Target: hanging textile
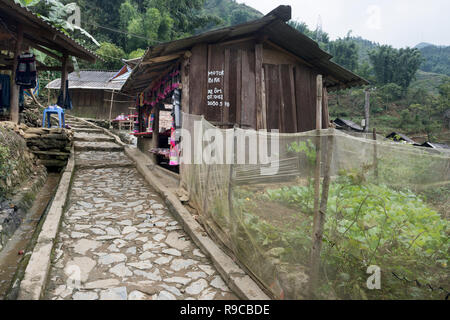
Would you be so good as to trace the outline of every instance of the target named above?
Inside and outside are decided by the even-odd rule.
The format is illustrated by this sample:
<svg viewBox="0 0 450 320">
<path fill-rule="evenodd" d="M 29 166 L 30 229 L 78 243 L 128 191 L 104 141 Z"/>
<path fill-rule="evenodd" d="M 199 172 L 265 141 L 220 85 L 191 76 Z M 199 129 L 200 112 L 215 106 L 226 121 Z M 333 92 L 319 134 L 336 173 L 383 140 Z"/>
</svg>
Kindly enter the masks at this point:
<svg viewBox="0 0 450 320">
<path fill-rule="evenodd" d="M 16 84 L 26 89 L 31 89 L 36 87 L 37 80 L 37 76 L 36 61 L 34 54 L 30 53 L 27 53 L 19 55 L 18 60 L 18 64 L 16 72 L 16 78 L 15 80 Z"/>
<path fill-rule="evenodd" d="M 36 86 L 32 91 L 32 92 L 34 96 L 38 96 L 40 91 L 40 85 L 39 78 L 37 78 L 37 82 Z M 31 96 L 31 94 L 27 91 L 25 91 L 25 95 L 29 96 L 30 98 Z"/>
<path fill-rule="evenodd" d="M 73 109 L 73 105 L 71 99 L 69 91 L 69 80 L 66 80 L 66 97 L 64 101 L 63 91 L 60 91 L 60 94 L 58 98 L 57 105 L 63 108 L 64 109 L 71 110 Z"/>
<path fill-rule="evenodd" d="M 179 164 L 179 151 L 178 144 L 176 140 L 176 134 L 175 121 L 173 118 L 172 123 L 171 133 L 170 142 L 170 160 L 169 165 L 172 166 L 178 166 Z"/>
<path fill-rule="evenodd" d="M 11 80 L 9 75 L 6 75 L 0 74 L 0 94 L 1 92 L 0 99 L 0 107 L 9 108 L 10 106 L 10 82 Z"/>
<path fill-rule="evenodd" d="M 179 142 L 181 137 L 181 131 L 182 125 L 181 120 L 182 122 L 181 111 L 181 92 L 179 89 L 175 89 L 173 93 L 172 101 L 173 105 L 173 114 L 172 114 L 174 121 L 174 126 L 176 131 L 175 135 L 175 139 L 178 143 Z"/>
</svg>

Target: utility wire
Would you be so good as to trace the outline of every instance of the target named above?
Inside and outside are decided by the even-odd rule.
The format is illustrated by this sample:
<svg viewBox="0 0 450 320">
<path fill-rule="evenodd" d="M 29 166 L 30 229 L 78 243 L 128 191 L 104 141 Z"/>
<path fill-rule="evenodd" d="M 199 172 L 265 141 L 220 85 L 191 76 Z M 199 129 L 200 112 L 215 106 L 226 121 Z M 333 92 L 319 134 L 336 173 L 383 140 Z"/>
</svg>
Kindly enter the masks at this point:
<svg viewBox="0 0 450 320">
<path fill-rule="evenodd" d="M 142 36 L 124 31 L 117 29 L 100 25 L 95 23 L 89 22 L 83 22 L 85 23 L 92 26 L 99 28 L 100 28 L 114 32 L 126 35 L 148 41 L 158 44 L 162 43 L 162 42 Z"/>
</svg>

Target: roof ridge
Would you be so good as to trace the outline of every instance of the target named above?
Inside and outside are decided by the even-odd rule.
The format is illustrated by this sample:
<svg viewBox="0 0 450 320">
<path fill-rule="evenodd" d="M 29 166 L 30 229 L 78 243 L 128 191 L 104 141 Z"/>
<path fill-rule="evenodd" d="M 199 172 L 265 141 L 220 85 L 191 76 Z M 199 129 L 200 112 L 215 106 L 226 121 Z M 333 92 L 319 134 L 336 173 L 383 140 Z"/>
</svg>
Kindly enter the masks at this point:
<svg viewBox="0 0 450 320">
<path fill-rule="evenodd" d="M 89 69 L 80 69 L 79 71 L 95 72 L 117 72 L 119 71 L 111 70 L 105 70 Z M 73 73 L 78 71 L 74 71 L 71 73 Z"/>
</svg>

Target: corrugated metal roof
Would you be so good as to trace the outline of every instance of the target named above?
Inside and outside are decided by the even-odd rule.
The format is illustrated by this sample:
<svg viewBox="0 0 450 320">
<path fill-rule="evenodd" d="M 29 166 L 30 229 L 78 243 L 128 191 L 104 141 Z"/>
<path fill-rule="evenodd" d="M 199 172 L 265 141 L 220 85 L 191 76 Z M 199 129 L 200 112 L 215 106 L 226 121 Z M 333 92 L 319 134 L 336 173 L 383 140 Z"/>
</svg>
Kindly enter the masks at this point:
<svg viewBox="0 0 450 320">
<path fill-rule="evenodd" d="M 337 119 L 333 121 L 337 126 L 342 127 L 346 126 L 356 131 L 363 132 L 364 130 L 363 128 L 352 121 L 344 119 L 338 118 Z"/>
<path fill-rule="evenodd" d="M 422 147 L 427 147 L 435 149 L 445 149 L 450 150 L 450 146 L 446 145 L 447 144 L 433 143 L 429 142 L 425 142 L 422 146 L 421 144 Z"/>
<path fill-rule="evenodd" d="M 24 39 L 33 42 L 39 45 L 52 49 L 56 49 L 60 52 L 66 52 L 70 55 L 86 60 L 90 62 L 94 62 L 98 59 L 100 59 L 96 54 L 77 43 L 74 39 L 68 36 L 38 16 L 27 8 L 18 3 L 13 0 L 0 0 L 0 16 L 5 19 L 9 30 L 16 32 L 15 25 L 21 23 L 24 27 Z M 38 32 L 30 32 L 29 29 L 35 30 Z"/>
<path fill-rule="evenodd" d="M 368 84 L 368 81 L 351 72 L 331 61 L 332 56 L 321 49 L 317 43 L 305 35 L 290 26 L 285 22 L 287 17 L 286 12 L 292 10 L 287 6 L 281 6 L 262 18 L 243 24 L 211 31 L 198 35 L 178 40 L 157 45 L 149 48 L 142 59 L 141 63 L 135 68 L 122 89 L 123 92 L 134 94 L 141 92 L 146 89 L 151 82 L 159 76 L 161 71 L 166 69 L 176 62 L 177 58 L 167 62 L 161 63 L 149 63 L 150 59 L 162 56 L 166 56 L 174 53 L 191 49 L 194 45 L 202 43 L 212 44 L 226 41 L 262 32 L 273 43 L 301 58 L 323 74 L 326 78 L 326 86 L 331 90 L 355 86 Z"/>
<path fill-rule="evenodd" d="M 69 89 L 80 89 L 103 90 L 115 90 L 119 91 L 122 87 L 126 80 L 126 78 L 121 80 L 116 79 L 113 81 L 110 80 L 118 73 L 115 71 L 103 71 L 87 70 L 83 70 L 79 72 L 74 72 L 70 73 L 68 78 L 69 82 Z M 46 87 L 48 89 L 52 89 L 59 90 L 61 86 L 61 79 L 56 79 L 48 84 Z"/>
<path fill-rule="evenodd" d="M 416 142 L 407 136 L 403 134 L 396 132 L 394 132 L 392 133 L 385 138 L 389 139 L 393 139 L 395 141 L 404 141 L 411 144 L 415 144 Z"/>
</svg>

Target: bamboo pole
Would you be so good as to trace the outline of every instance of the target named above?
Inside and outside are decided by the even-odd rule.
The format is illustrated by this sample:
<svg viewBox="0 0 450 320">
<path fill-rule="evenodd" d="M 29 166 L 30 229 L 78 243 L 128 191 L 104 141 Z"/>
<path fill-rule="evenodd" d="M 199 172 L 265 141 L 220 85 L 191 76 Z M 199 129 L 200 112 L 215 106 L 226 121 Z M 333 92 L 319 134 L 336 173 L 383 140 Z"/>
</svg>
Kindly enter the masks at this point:
<svg viewBox="0 0 450 320">
<path fill-rule="evenodd" d="M 367 89 L 367 91 L 365 91 L 365 127 L 364 129 L 366 133 L 369 133 L 370 125 L 370 93 Z"/>
<path fill-rule="evenodd" d="M 373 140 L 375 141 L 374 146 L 374 167 L 375 177 L 377 181 L 379 177 L 378 162 L 377 145 L 377 132 L 375 127 L 373 130 Z"/>
<path fill-rule="evenodd" d="M 309 293 L 310 297 L 313 297 L 318 280 L 320 261 L 320 254 L 323 230 L 323 218 L 320 211 L 321 208 L 320 203 L 320 191 L 321 169 L 321 161 L 322 163 L 321 154 L 321 139 L 322 117 L 323 89 L 323 85 L 322 76 L 318 74 L 317 78 L 316 113 L 316 130 L 317 128 L 316 136 L 316 161 L 314 179 L 315 182 L 314 187 L 314 219 L 312 237 L 311 259 L 310 268 L 310 274 Z"/>
<path fill-rule="evenodd" d="M 115 90 L 113 88 L 111 95 L 110 111 L 109 116 L 109 121 L 111 127 L 112 121 L 112 111 L 114 100 L 114 94 Z"/>
</svg>

